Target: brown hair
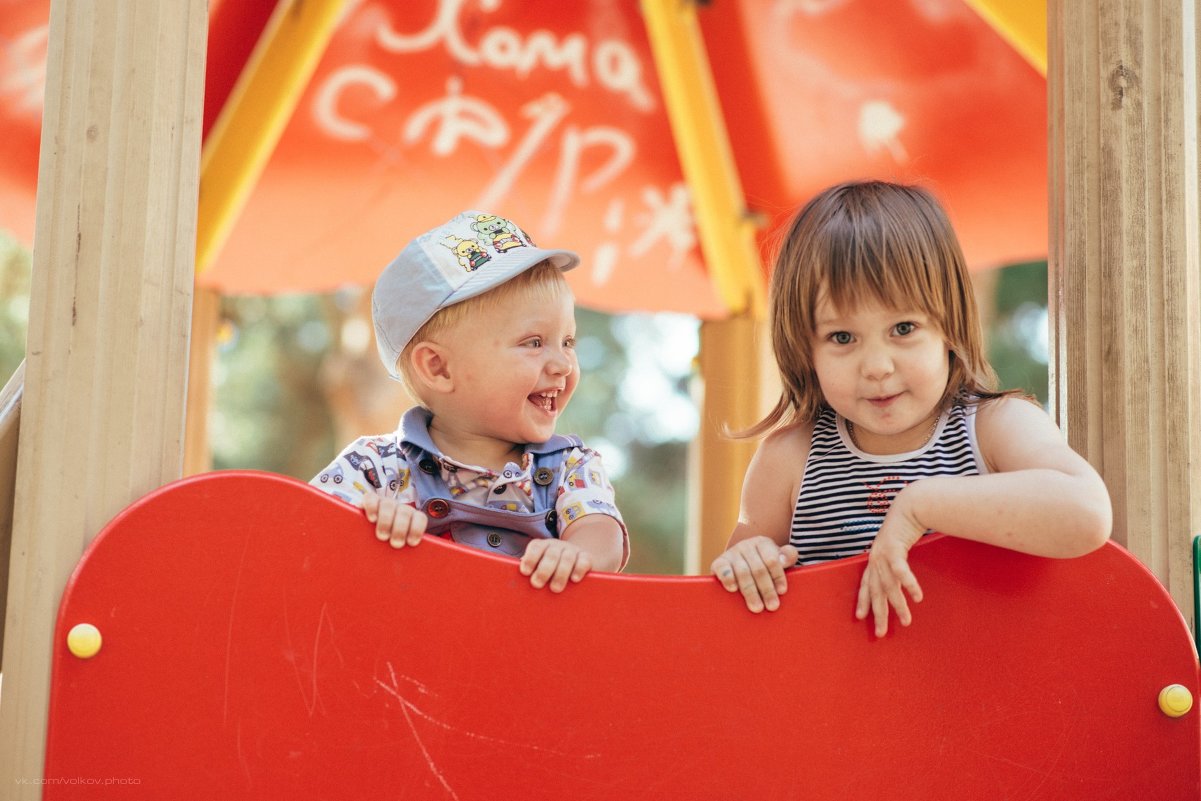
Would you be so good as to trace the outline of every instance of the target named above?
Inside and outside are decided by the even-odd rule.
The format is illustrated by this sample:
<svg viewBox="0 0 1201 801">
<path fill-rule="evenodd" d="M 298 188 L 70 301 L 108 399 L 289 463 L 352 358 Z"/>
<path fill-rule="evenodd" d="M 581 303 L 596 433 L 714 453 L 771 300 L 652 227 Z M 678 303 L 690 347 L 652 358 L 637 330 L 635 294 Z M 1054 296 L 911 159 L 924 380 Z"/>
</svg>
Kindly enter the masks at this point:
<svg viewBox="0 0 1201 801">
<path fill-rule="evenodd" d="M 436 340 L 439 335 L 482 310 L 495 308 L 517 295 L 533 296 L 550 303 L 564 291 L 571 292 L 561 269 L 549 261 L 542 261 L 501 284 L 481 294 L 440 309 L 418 330 L 405 346 L 398 360 L 398 368 L 404 383 L 410 394 L 417 398 L 416 385 L 410 374 L 410 356 L 415 345 L 424 340 Z"/>
<path fill-rule="evenodd" d="M 893 309 L 919 309 L 937 324 L 949 348 L 949 379 L 939 406 L 944 410 L 957 395 L 969 403 L 1009 394 L 994 391 L 997 377 L 986 359 L 975 300 L 961 248 L 944 210 L 930 192 L 919 187 L 873 181 L 844 183 L 828 188 L 810 200 L 792 219 L 776 255 L 769 291 L 769 320 L 773 349 L 784 389 L 769 415 L 741 435 L 756 436 L 781 426 L 813 422 L 826 404 L 812 363 L 816 307 L 823 294 L 840 311 L 868 301 Z"/>
</svg>

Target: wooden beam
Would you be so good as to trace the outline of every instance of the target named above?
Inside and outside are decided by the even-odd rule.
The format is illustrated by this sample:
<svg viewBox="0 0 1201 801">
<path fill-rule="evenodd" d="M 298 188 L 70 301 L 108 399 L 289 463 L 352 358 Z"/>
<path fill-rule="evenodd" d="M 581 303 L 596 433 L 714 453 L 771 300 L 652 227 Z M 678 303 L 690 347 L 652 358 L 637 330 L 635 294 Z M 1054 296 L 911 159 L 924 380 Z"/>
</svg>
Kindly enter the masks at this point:
<svg viewBox="0 0 1201 801">
<path fill-rule="evenodd" d="M 38 781 L 16 785 L 14 779 L 36 780 L 42 773 L 49 685 L 52 635 L 59 600 L 69 576 L 89 541 L 118 511 L 146 493 L 180 476 L 189 329 L 193 282 L 206 31 L 206 0 L 123 0 L 119 4 L 54 0 L 51 6 L 27 356 L 18 461 L 0 715 L 0 753 L 4 753 L 9 798 L 38 798 Z"/>
<path fill-rule="evenodd" d="M 12 544 L 12 522 L 15 493 L 21 403 L 23 398 L 25 365 L 23 360 L 0 391 L 0 643 L 3 643 L 4 624 L 3 617 L 6 610 L 8 577 Z"/>
<path fill-rule="evenodd" d="M 1051 227 L 1050 260 L 1050 310 L 1053 359 L 1050 386 L 1053 407 L 1071 445 L 1099 469 L 1109 488 L 1115 511 L 1115 539 L 1131 550 L 1163 582 L 1186 617 L 1192 618 L 1191 537 L 1201 531 L 1201 261 L 1199 253 L 1197 22 L 1192 1 L 1086 3 L 1054 0 L 1049 5 L 1048 69 Z"/>
</svg>

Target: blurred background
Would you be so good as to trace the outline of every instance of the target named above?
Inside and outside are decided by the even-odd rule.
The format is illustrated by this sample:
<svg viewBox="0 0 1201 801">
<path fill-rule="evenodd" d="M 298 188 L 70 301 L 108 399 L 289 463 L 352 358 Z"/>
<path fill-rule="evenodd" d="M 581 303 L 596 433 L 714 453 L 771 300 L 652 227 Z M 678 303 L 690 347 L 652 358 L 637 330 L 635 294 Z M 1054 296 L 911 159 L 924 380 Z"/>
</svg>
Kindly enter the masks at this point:
<svg viewBox="0 0 1201 801">
<path fill-rule="evenodd" d="M 209 433 L 214 468 L 252 468 L 286 474 L 306 481 L 324 467 L 348 441 L 364 433 L 339 420 L 357 418 L 358 411 L 345 405 L 358 396 L 346 382 L 378 381 L 381 371 L 369 326 L 362 315 L 364 289 L 351 287 L 328 293 L 221 297 Z M 689 453 L 700 420 L 694 395 L 699 319 L 676 313 L 607 314 L 582 307 L 577 314 L 582 381 L 559 429 L 576 434 L 602 452 L 634 542 L 630 572 L 671 574 L 684 572 L 689 512 Z M 1047 377 L 1046 263 L 1036 262 L 1008 266 L 975 275 L 991 358 L 1003 386 L 1022 388 L 1046 403 Z M 22 360 L 28 321 L 31 253 L 6 232 L 0 230 L 0 386 Z M 396 420 L 405 407 L 403 398 L 393 392 L 380 400 L 394 404 Z"/>
<path fill-rule="evenodd" d="M 579 251 L 583 264 L 568 275 L 579 302 L 579 354 L 584 377 L 561 425 L 603 452 L 634 542 L 631 571 L 664 574 L 704 568 L 698 546 L 721 548 L 749 448 L 714 437 L 723 423 L 736 428 L 753 423 L 771 382 L 755 349 L 773 235 L 804 200 L 831 183 L 868 177 L 928 185 L 945 204 L 973 269 L 992 358 L 1003 383 L 1047 400 L 1045 4 L 987 0 L 573 0 L 210 0 L 189 402 L 185 471 L 255 467 L 308 480 L 354 437 L 390 430 L 410 401 L 382 373 L 373 346 L 366 288 L 405 240 L 466 208 L 481 209 L 517 220 L 541 242 Z M 0 378 L 7 378 L 22 358 L 27 326 L 49 0 L 0 0 Z"/>
</svg>

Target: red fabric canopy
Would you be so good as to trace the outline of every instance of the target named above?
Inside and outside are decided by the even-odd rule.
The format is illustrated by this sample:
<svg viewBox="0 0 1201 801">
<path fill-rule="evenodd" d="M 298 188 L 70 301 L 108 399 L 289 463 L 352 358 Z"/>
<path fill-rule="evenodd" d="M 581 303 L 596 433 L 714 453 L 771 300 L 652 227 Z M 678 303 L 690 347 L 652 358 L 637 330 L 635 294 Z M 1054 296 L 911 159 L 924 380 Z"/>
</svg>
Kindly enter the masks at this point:
<svg viewBox="0 0 1201 801">
<path fill-rule="evenodd" d="M 672 310 L 719 318 L 725 311 L 705 272 L 638 2 L 600 0 L 365 0 L 351 3 L 225 248 L 198 283 L 229 293 L 327 290 L 345 284 L 367 284 L 410 237 L 466 208 L 478 207 L 513 217 L 542 244 L 577 249 L 585 264 L 570 275 L 582 304 L 605 310 Z M 718 0 L 699 12 L 748 207 L 766 216 L 765 237 L 812 193 L 833 182 L 866 176 L 924 183 L 940 194 L 959 230 L 970 263 L 978 267 L 1046 256 L 1046 81 L 960 0 L 792 0 Z M 31 241 L 48 1 L 0 0 L 0 225 Z M 273 0 L 213 0 L 205 121 L 208 129 L 274 4 Z"/>
</svg>

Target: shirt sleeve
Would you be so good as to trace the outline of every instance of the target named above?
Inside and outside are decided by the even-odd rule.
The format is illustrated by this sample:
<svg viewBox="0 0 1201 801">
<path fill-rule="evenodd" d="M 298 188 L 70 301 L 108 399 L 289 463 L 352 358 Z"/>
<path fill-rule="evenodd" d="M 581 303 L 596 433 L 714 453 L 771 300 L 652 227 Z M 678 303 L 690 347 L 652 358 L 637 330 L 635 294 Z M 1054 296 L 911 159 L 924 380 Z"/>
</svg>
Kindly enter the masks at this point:
<svg viewBox="0 0 1201 801">
<path fill-rule="evenodd" d="M 603 514 L 614 518 L 621 528 L 623 554 L 619 570 L 624 568 L 629 559 L 630 549 L 628 533 L 615 501 L 615 493 L 604 469 L 599 452 L 585 448 L 576 448 L 568 456 L 563 465 L 563 475 L 559 487 L 555 506 L 558 517 L 559 536 L 573 522 L 588 514 Z"/>
<path fill-rule="evenodd" d="M 395 437 L 391 435 L 360 437 L 349 445 L 326 467 L 310 480 L 311 485 L 361 509 L 363 496 L 369 492 L 388 497 L 394 497 L 404 503 L 414 503 L 415 499 L 407 465 L 399 456 Z"/>
</svg>

